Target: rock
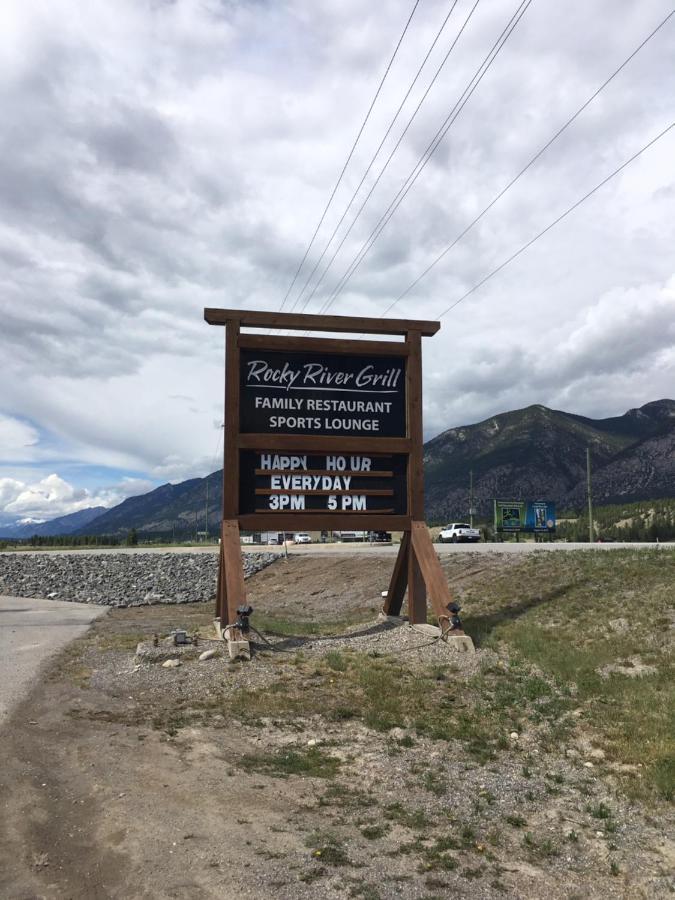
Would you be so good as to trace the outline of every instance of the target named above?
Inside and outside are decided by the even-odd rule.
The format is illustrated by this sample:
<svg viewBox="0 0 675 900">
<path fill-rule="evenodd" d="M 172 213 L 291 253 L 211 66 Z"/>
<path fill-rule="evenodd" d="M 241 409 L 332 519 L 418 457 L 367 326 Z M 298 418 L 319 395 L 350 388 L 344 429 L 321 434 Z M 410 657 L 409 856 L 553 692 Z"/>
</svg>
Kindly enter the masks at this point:
<svg viewBox="0 0 675 900">
<path fill-rule="evenodd" d="M 180 667 L 181 663 L 180 659 L 174 658 L 165 660 L 162 664 L 162 667 L 167 668 L 173 668 Z"/>
<path fill-rule="evenodd" d="M 148 553 L 141 550 L 133 554 L 113 553 L 104 555 L 82 552 L 75 554 L 30 554 L 4 553 L 0 562 L 0 593 L 21 597 L 38 597 L 104 605 L 120 608 L 151 605 L 202 602 L 213 597 L 215 593 L 218 565 L 218 553 Z M 277 555 L 267 552 L 244 553 L 244 576 L 249 577 L 277 560 Z"/>
<path fill-rule="evenodd" d="M 218 649 L 210 649 L 205 651 L 201 653 L 199 657 L 199 661 L 206 661 L 211 659 L 217 656 L 219 652 Z"/>
<path fill-rule="evenodd" d="M 449 634 L 444 640 L 444 641 L 449 649 L 455 652 L 460 652 L 475 653 L 475 648 L 472 639 L 467 635 L 457 635 Z"/>
<path fill-rule="evenodd" d="M 318 741 L 315 739 L 311 739 L 307 741 L 307 746 L 309 747 L 313 747 L 317 745 Z"/>
<path fill-rule="evenodd" d="M 639 656 L 633 656 L 621 662 L 608 664 L 596 670 L 603 678 L 608 678 L 614 674 L 622 675 L 632 678 L 639 678 L 654 675 L 659 672 L 656 667 L 643 663 Z"/>
<path fill-rule="evenodd" d="M 440 637 L 441 633 L 440 627 L 430 624 L 422 623 L 411 626 L 414 631 L 432 637 Z"/>
<path fill-rule="evenodd" d="M 617 633 L 624 633 L 628 631 L 630 626 L 628 620 L 620 616 L 619 618 L 608 621 L 608 627 L 613 631 Z"/>
<path fill-rule="evenodd" d="M 582 765 L 587 768 L 594 768 L 594 764 L 592 762 L 588 761 L 587 761 Z"/>
</svg>

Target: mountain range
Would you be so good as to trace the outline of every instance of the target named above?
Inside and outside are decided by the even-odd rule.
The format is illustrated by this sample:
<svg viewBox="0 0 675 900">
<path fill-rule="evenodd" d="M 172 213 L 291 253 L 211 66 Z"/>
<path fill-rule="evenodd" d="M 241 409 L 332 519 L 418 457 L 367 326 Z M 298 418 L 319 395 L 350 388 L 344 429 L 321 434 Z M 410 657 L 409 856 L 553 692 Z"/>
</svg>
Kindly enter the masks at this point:
<svg viewBox="0 0 675 900">
<path fill-rule="evenodd" d="M 592 471 L 592 495 L 596 505 L 675 497 L 675 401 L 666 399 L 652 402 L 617 417 L 596 420 L 537 405 L 495 416 L 472 426 L 449 429 L 428 442 L 424 448 L 426 515 L 430 522 L 467 517 L 470 474 L 473 470 L 474 504 L 482 516 L 490 516 L 493 498 L 554 500 L 560 508 L 580 508 L 586 500 L 586 449 L 590 448 Z"/>
<path fill-rule="evenodd" d="M 464 519 L 468 514 L 470 472 L 473 476 L 474 505 L 482 517 L 491 517 L 492 499 L 553 499 L 560 508 L 582 508 L 586 498 L 586 449 L 591 451 L 593 495 L 595 505 L 675 497 L 675 401 L 666 399 L 649 403 L 615 418 L 593 419 L 537 405 L 493 416 L 479 423 L 445 431 L 425 444 L 424 455 L 427 522 L 434 523 Z M 189 536 L 206 529 L 208 507 L 208 531 L 214 535 L 219 528 L 222 485 L 222 469 L 204 478 L 195 478 L 173 485 L 168 483 L 145 494 L 128 499 L 79 522 L 74 518 L 91 511 L 87 510 L 29 528 L 27 533 L 124 535 L 133 527 L 142 535 Z M 3 527 L 0 536 L 10 536 Z"/>
<path fill-rule="evenodd" d="M 0 538 L 7 538 L 19 540 L 29 538 L 34 535 L 43 536 L 52 536 L 72 534 L 78 532 L 82 529 L 87 532 L 86 525 L 108 511 L 106 507 L 98 506 L 89 508 L 42 522 L 36 522 L 31 520 L 10 524 L 0 525 Z"/>
</svg>

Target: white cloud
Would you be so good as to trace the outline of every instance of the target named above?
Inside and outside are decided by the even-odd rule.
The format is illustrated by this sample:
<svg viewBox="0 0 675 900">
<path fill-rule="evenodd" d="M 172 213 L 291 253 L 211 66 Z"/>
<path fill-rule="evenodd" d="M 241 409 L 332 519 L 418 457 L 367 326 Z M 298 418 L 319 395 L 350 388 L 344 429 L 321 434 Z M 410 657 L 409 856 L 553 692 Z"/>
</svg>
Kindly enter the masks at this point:
<svg viewBox="0 0 675 900">
<path fill-rule="evenodd" d="M 44 521 L 92 507 L 99 506 L 112 507 L 127 497 L 144 493 L 156 486 L 148 479 L 125 478 L 118 484 L 93 491 L 77 487 L 53 473 L 35 482 L 28 483 L 8 478 L 0 478 L 0 521 L 7 523 L 29 520 Z"/>
<path fill-rule="evenodd" d="M 30 425 L 12 417 L 0 414 L 0 461 L 25 460 L 31 458 L 35 447 L 38 443 L 39 437 L 37 430 Z"/>
<path fill-rule="evenodd" d="M 234 4 L 197 0 L 156 3 L 56 0 L 47 5 L 10 3 L 0 9 L 0 108 L 7 126 L 0 131 L 0 357 L 3 361 L 0 401 L 0 459 L 17 467 L 7 476 L 26 485 L 26 501 L 65 509 L 81 501 L 74 495 L 46 499 L 20 474 L 28 463 L 66 460 L 174 480 L 216 469 L 222 402 L 223 334 L 202 322 L 203 306 L 278 308 L 366 110 L 410 7 L 406 0 L 366 8 L 355 0 Z M 427 434 L 528 403 L 556 404 L 581 413 L 606 416 L 673 393 L 673 335 L 668 319 L 675 239 L 673 133 L 444 319 L 441 334 L 425 342 Z M 434 258 L 670 10 L 665 0 L 625 0 L 620 17 L 609 0 L 593 4 L 575 0 L 563 6 L 533 4 L 434 157 L 331 311 L 377 316 Z M 670 22 L 535 166 L 395 310 L 397 316 L 434 317 L 662 128 L 673 114 L 675 30 Z M 442 121 L 517 3 L 481 4 L 308 311 L 318 310 Z M 308 263 L 313 266 L 448 7 L 442 0 L 421 4 Z M 461 0 L 427 70 L 434 70 L 472 4 Z M 409 115 L 431 75 L 425 73 L 405 110 Z"/>
<path fill-rule="evenodd" d="M 88 492 L 76 488 L 62 479 L 56 474 L 52 474 L 31 485 L 22 485 L 20 491 L 4 507 L 4 514 L 15 515 L 18 519 L 25 518 L 49 518 L 83 509 L 90 506 Z"/>
</svg>

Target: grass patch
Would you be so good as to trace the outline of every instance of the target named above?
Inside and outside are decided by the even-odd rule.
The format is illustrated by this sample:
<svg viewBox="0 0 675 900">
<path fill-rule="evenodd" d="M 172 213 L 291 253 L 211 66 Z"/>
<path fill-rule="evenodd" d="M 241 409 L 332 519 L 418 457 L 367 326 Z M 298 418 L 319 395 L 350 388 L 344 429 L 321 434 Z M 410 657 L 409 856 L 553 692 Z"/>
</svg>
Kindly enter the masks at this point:
<svg viewBox="0 0 675 900">
<path fill-rule="evenodd" d="M 424 808 L 411 808 L 398 802 L 393 802 L 384 807 L 382 814 L 386 819 L 393 821 L 412 830 L 420 830 L 433 827 L 435 825 L 435 821 Z"/>
<path fill-rule="evenodd" d="M 638 549 L 594 552 L 532 554 L 517 567 L 518 592 L 513 592 L 514 571 L 510 569 L 491 577 L 491 595 L 497 599 L 483 604 L 479 615 L 464 618 L 467 631 L 488 646 L 505 645 L 524 662 L 538 667 L 547 681 L 560 689 L 559 697 L 547 696 L 545 685 L 535 680 L 519 688 L 521 695 L 533 701 L 535 721 L 539 713 L 547 720 L 557 705 L 561 715 L 570 706 L 564 699 L 572 692 L 575 706 L 584 708 L 583 724 L 587 724 L 610 761 L 644 766 L 642 779 L 627 779 L 623 787 L 635 796 L 656 795 L 667 800 L 675 795 L 675 667 L 668 651 L 667 630 L 662 623 L 668 622 L 675 576 L 675 552 L 669 550 Z M 658 672 L 638 679 L 617 675 L 602 678 L 600 668 L 637 655 Z M 634 605 L 639 597 L 639 605 L 630 617 L 630 630 L 613 629 L 612 621 L 625 616 L 627 602 Z M 552 741 L 560 738 L 560 730 L 552 724 L 549 730 Z M 513 689 L 512 680 L 506 679 L 503 700 Z M 570 727 L 564 716 L 560 727 Z"/>
<path fill-rule="evenodd" d="M 305 842 L 306 846 L 311 849 L 311 858 L 321 863 L 322 867 L 327 866 L 335 867 L 352 865 L 343 843 L 336 835 L 331 832 L 316 832 L 308 836 Z"/>
<path fill-rule="evenodd" d="M 448 871 L 456 869 L 458 865 L 458 860 L 447 851 L 458 848 L 458 842 L 451 836 L 444 836 L 436 839 L 431 846 L 427 847 L 419 846 L 420 854 L 423 860 L 417 868 L 421 873 L 441 870 Z"/>
<path fill-rule="evenodd" d="M 520 815 L 515 814 L 505 816 L 505 821 L 509 824 L 516 828 L 520 828 L 524 827 L 527 823 L 524 817 Z"/>
<path fill-rule="evenodd" d="M 529 832 L 524 835 L 523 844 L 532 858 L 544 859 L 548 859 L 559 855 L 559 849 L 555 843 L 549 838 L 538 840 Z"/>
<path fill-rule="evenodd" d="M 313 747 L 306 749 L 285 749 L 272 753 L 247 754 L 241 757 L 239 764 L 241 768 L 277 777 L 288 777 L 292 775 L 299 775 L 327 779 L 334 778 L 338 773 L 341 763 L 338 758 L 328 755 L 319 748 Z"/>
<path fill-rule="evenodd" d="M 326 663 L 331 670 L 345 672 L 349 666 L 344 654 L 338 651 L 330 651 L 325 658 Z"/>
<path fill-rule="evenodd" d="M 360 829 L 362 835 L 369 840 L 375 840 L 384 837 L 390 830 L 390 824 L 386 823 L 372 824 L 365 826 Z"/>
</svg>

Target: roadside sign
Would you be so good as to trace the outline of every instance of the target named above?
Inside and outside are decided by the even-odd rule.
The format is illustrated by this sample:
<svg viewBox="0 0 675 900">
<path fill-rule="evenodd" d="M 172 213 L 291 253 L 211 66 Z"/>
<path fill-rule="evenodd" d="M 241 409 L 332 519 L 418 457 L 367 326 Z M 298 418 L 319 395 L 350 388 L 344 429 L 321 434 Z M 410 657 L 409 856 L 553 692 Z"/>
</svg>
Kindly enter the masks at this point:
<svg viewBox="0 0 675 900">
<path fill-rule="evenodd" d="M 555 531 L 556 525 L 555 503 L 551 501 L 530 501 L 496 500 L 494 502 L 494 527 L 497 532 L 512 533 L 549 533 Z"/>
<path fill-rule="evenodd" d="M 404 532 L 385 605 L 386 613 L 398 616 L 406 589 L 411 622 L 426 622 L 426 588 L 440 619 L 447 619 L 451 596 L 424 521 L 421 339 L 439 331 L 439 322 L 208 309 L 203 312 L 208 324 L 226 326 L 223 518 L 217 615 L 222 624 L 235 622 L 237 608 L 245 599 L 239 544 L 239 530 Z M 244 332 L 244 328 L 379 335 L 377 340 L 278 335 Z"/>
</svg>

